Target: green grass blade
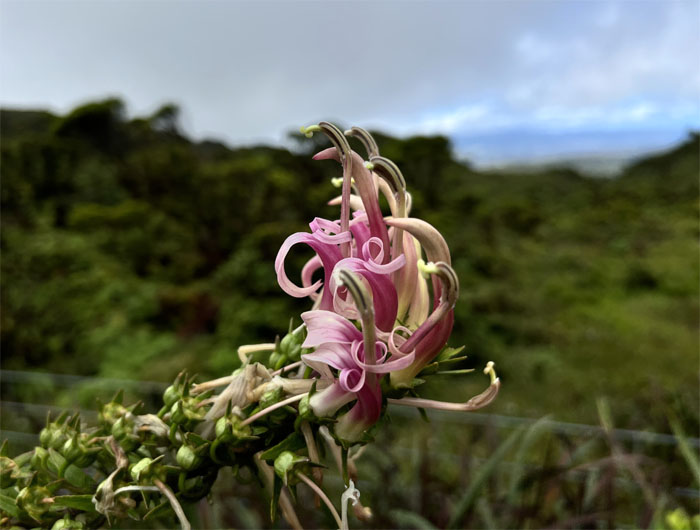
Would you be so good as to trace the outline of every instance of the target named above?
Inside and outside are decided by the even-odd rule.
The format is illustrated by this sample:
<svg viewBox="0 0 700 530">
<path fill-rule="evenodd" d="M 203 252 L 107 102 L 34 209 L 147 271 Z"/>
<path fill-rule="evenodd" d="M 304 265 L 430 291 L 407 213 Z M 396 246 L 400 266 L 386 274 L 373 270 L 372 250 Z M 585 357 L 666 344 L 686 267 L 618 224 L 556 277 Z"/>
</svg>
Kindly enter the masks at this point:
<svg viewBox="0 0 700 530">
<path fill-rule="evenodd" d="M 700 486 L 700 461 L 696 452 L 692 449 L 688 443 L 687 438 L 677 418 L 673 415 L 669 415 L 668 418 L 669 423 L 674 434 L 678 440 L 679 449 L 692 473 L 694 477 L 696 484 Z"/>
<path fill-rule="evenodd" d="M 474 502 L 478 493 L 508 452 L 514 447 L 522 435 L 523 428 L 514 431 L 493 453 L 477 470 L 471 482 L 455 508 L 448 524 L 447 528 L 456 528 Z"/>
</svg>

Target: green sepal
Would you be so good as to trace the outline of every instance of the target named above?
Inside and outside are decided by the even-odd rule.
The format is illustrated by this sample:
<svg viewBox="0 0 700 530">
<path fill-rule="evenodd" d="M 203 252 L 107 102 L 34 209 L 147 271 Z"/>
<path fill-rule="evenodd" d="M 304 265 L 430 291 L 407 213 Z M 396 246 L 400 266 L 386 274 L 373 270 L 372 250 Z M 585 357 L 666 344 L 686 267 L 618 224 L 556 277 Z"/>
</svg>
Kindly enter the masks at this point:
<svg viewBox="0 0 700 530">
<path fill-rule="evenodd" d="M 66 495 L 54 497 L 54 503 L 55 505 L 78 510 L 90 513 L 97 513 L 94 505 L 92 502 L 92 495 L 85 494 L 87 495 Z"/>
<path fill-rule="evenodd" d="M 434 359 L 435 362 L 441 362 L 446 361 L 453 358 L 462 352 L 465 348 L 465 346 L 455 348 L 446 345 Z"/>
<path fill-rule="evenodd" d="M 151 519 L 155 517 L 156 518 L 170 514 L 170 504 L 167 500 L 155 506 L 155 507 L 150 510 L 143 516 L 143 520 L 146 521 Z"/>
</svg>

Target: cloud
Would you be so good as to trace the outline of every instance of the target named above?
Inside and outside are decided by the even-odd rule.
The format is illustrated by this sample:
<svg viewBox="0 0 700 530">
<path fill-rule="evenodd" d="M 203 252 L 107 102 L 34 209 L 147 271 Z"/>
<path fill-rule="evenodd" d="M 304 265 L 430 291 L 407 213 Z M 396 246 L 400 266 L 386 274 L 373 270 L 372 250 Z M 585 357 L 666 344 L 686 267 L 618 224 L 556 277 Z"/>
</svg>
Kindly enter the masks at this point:
<svg viewBox="0 0 700 530">
<path fill-rule="evenodd" d="M 150 112 L 165 101 L 175 101 L 183 106 L 189 131 L 197 137 L 216 136 L 234 143 L 282 140 L 286 131 L 320 119 L 333 119 L 402 134 L 441 132 L 456 135 L 468 130 L 498 130 L 510 127 L 574 128 L 579 127 L 654 126 L 664 120 L 684 124 L 696 117 L 700 80 L 697 52 L 700 45 L 699 6 L 694 2 L 529 2 L 226 2 L 81 2 L 4 1 L 0 27 L 0 102 L 4 105 L 45 106 L 64 111 L 83 100 L 113 93 L 124 95 L 134 113 Z"/>
</svg>

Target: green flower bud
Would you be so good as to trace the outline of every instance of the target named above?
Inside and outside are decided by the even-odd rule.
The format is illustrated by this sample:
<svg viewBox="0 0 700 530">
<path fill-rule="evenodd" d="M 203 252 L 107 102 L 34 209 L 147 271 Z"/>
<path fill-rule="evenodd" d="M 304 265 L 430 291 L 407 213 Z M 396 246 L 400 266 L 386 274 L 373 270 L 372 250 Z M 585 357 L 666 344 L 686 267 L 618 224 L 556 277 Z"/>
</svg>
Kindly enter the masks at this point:
<svg viewBox="0 0 700 530">
<path fill-rule="evenodd" d="M 158 462 L 164 457 L 160 456 L 155 459 L 148 458 L 144 458 L 129 467 L 129 472 L 134 480 L 141 483 L 150 482 L 154 479 L 166 480 L 166 472 L 164 467 Z"/>
<path fill-rule="evenodd" d="M 272 368 L 274 369 L 275 365 L 276 367 L 282 358 L 282 354 L 275 352 L 273 352 L 269 357 L 268 365 Z"/>
<path fill-rule="evenodd" d="M 285 354 L 289 354 L 289 353 L 296 342 L 295 336 L 291 333 L 289 333 L 284 336 L 280 342 L 279 347 L 280 353 Z"/>
<path fill-rule="evenodd" d="M 128 452 L 134 449 L 140 445 L 139 437 L 133 433 L 134 429 L 133 419 L 128 416 L 121 416 L 112 426 L 111 432 L 116 441 L 117 440 L 124 450 Z"/>
<path fill-rule="evenodd" d="M 164 392 L 163 397 L 163 401 L 166 407 L 170 407 L 178 400 L 182 397 L 174 385 L 170 385 Z"/>
<path fill-rule="evenodd" d="M 299 481 L 295 478 L 296 472 L 301 472 L 304 474 L 308 474 L 309 468 L 313 465 L 308 457 L 301 456 L 289 451 L 285 451 L 275 458 L 274 465 L 274 470 L 278 477 L 280 477 L 285 485 L 292 485 Z"/>
<path fill-rule="evenodd" d="M 195 469 L 200 466 L 203 461 L 202 457 L 198 455 L 194 448 L 187 445 L 181 445 L 177 452 L 176 457 L 177 463 L 184 469 L 189 471 Z"/>
<path fill-rule="evenodd" d="M 199 406 L 200 400 L 196 398 L 189 397 L 185 397 L 173 403 L 170 413 L 170 420 L 171 424 L 182 425 L 187 431 L 194 427 L 197 423 L 203 420 L 206 414 L 206 409 Z"/>
<path fill-rule="evenodd" d="M 18 466 L 11 458 L 4 456 L 0 456 L 0 488 L 3 489 L 13 486 L 16 482 L 18 474 Z"/>
<path fill-rule="evenodd" d="M 17 505 L 20 509 L 27 513 L 31 518 L 40 523 L 42 522 L 42 517 L 49 509 L 51 504 L 52 494 L 47 488 L 38 486 L 30 486 L 22 489 L 19 493 L 16 499 Z"/>
<path fill-rule="evenodd" d="M 35 449 L 30 461 L 32 468 L 39 470 L 46 470 L 47 463 L 49 456 L 48 452 L 45 448 L 37 446 Z"/>
<path fill-rule="evenodd" d="M 310 402 L 310 395 L 306 395 L 299 403 L 298 408 L 298 417 L 304 420 L 307 420 L 311 422 L 316 422 L 318 419 L 311 407 Z"/>
<path fill-rule="evenodd" d="M 101 425 L 105 427 L 109 428 L 120 418 L 127 414 L 130 411 L 120 403 L 114 402 L 110 402 L 103 406 L 98 418 Z"/>
</svg>

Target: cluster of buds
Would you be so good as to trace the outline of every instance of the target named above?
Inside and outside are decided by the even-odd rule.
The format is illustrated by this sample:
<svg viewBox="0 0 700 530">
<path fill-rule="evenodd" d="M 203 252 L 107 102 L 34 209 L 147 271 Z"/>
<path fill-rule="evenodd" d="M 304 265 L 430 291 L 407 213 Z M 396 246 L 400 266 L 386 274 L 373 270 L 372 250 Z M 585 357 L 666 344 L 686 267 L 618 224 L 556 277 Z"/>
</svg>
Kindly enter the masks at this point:
<svg viewBox="0 0 700 530">
<path fill-rule="evenodd" d="M 313 219 L 309 232 L 294 233 L 283 242 L 274 264 L 279 284 L 288 295 L 311 298 L 311 309 L 301 314 L 301 324 L 273 343 L 239 347 L 241 366 L 228 376 L 196 384 L 183 372 L 164 392 L 162 409 L 156 414 L 141 414 L 140 404 L 124 406 L 122 393 L 101 408 L 97 427 L 86 428 L 77 416 L 62 415 L 46 425 L 37 448 L 12 460 L 0 450 L 0 526 L 41 526 L 54 529 L 95 528 L 124 517 L 145 521 L 160 517 L 168 509 L 177 516 L 183 529 L 191 527 L 179 502 L 194 502 L 208 494 L 221 467 L 231 467 L 234 476 L 244 481 L 256 475 L 269 494 L 273 519 L 279 509 L 292 528 L 302 528 L 294 510 L 297 484 L 305 483 L 328 508 L 340 529 L 348 529 L 348 503 L 358 518 L 369 519 L 372 511 L 362 506 L 352 480 L 357 474 L 349 448 L 369 442 L 373 428 L 387 411 L 387 404 L 459 411 L 475 410 L 492 402 L 501 385 L 490 362 L 483 371 L 490 376 L 489 388 L 465 403 L 447 403 L 417 397 L 415 387 L 428 375 L 446 372 L 465 359 L 460 350 L 448 347 L 459 289 L 448 246 L 439 231 L 425 221 L 410 216 L 412 200 L 397 164 L 381 156 L 372 136 L 356 127 L 344 132 L 324 121 L 302 131 L 308 136 L 321 131 L 334 146 L 315 155 L 316 160 L 334 159 L 342 165 L 341 194 L 329 203 L 340 206 L 339 219 Z M 346 484 L 339 513 L 321 487 L 323 472 L 320 445 L 326 446 Z M 289 280 L 284 261 L 293 246 L 304 243 L 315 253 L 301 270 L 301 287 Z M 367 151 L 366 161 L 350 148 L 348 137 L 358 138 Z M 379 197 L 383 196 L 390 211 L 382 213 Z"/>
</svg>

